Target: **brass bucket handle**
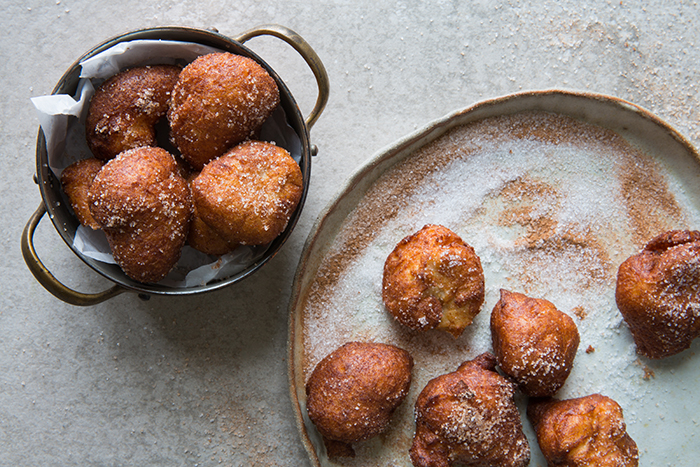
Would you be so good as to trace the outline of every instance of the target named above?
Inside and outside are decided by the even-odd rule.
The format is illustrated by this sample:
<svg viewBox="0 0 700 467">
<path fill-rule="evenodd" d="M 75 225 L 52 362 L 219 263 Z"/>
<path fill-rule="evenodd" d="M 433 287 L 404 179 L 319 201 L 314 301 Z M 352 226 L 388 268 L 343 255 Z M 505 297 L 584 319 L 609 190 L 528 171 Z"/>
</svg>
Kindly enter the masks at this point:
<svg viewBox="0 0 700 467">
<path fill-rule="evenodd" d="M 294 31 L 286 27 L 275 24 L 269 24 L 256 27 L 239 35 L 235 40 L 242 43 L 252 38 L 263 35 L 270 35 L 278 38 L 286 42 L 298 52 L 310 67 L 316 79 L 319 92 L 315 105 L 312 111 L 305 120 L 307 128 L 310 130 L 324 109 L 328 100 L 330 91 L 328 75 L 322 62 L 316 53 L 306 41 Z"/>
<path fill-rule="evenodd" d="M 75 291 L 67 287 L 56 279 L 50 271 L 43 264 L 36 253 L 33 243 L 33 239 L 34 233 L 41 219 L 46 212 L 46 206 L 42 203 L 29 220 L 23 231 L 21 242 L 21 248 L 24 259 L 30 271 L 41 285 L 49 292 L 61 300 L 72 305 L 83 306 L 89 306 L 97 304 L 107 300 L 126 291 L 123 287 L 116 285 L 102 292 L 91 294 L 87 294 Z"/>
</svg>

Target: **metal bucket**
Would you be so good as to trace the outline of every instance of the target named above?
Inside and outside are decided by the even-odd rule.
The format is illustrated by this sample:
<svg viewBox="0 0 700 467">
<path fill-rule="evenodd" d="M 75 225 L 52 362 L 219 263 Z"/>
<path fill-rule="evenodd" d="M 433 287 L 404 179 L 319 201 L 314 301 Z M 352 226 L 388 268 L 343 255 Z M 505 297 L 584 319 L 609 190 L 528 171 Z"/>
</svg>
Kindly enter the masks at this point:
<svg viewBox="0 0 700 467">
<path fill-rule="evenodd" d="M 62 190 L 60 181 L 49 167 L 46 140 L 43 130 L 39 130 L 36 147 L 36 173 L 33 178 L 39 186 L 43 202 L 29 220 L 22 234 L 21 248 L 24 259 L 31 272 L 46 290 L 65 302 L 76 305 L 94 305 L 126 291 L 136 292 L 148 297 L 152 294 L 171 295 L 190 295 L 222 288 L 241 280 L 257 271 L 277 253 L 292 232 L 299 217 L 307 195 L 310 177 L 311 159 L 318 150 L 309 141 L 309 131 L 322 112 L 329 97 L 328 76 L 320 59 L 308 43 L 292 30 L 279 25 L 264 25 L 252 29 L 233 39 L 214 31 L 179 27 L 152 28 L 127 33 L 106 41 L 92 49 L 76 61 L 61 78 L 51 94 L 75 95 L 81 69 L 80 62 L 96 55 L 120 43 L 136 40 L 165 40 L 196 43 L 251 58 L 264 67 L 277 83 L 280 93 L 280 105 L 286 115 L 287 123 L 297 135 L 301 144 L 301 159 L 299 163 L 303 177 L 303 193 L 297 209 L 293 213 L 285 230 L 271 243 L 262 256 L 244 269 L 227 277 L 204 284 L 185 287 L 173 287 L 160 284 L 146 284 L 135 281 L 126 276 L 117 265 L 104 263 L 84 255 L 74 247 L 73 243 L 79 223 L 71 211 Z M 115 283 L 112 287 L 99 293 L 87 294 L 70 289 L 56 279 L 40 260 L 34 248 L 33 239 L 34 233 L 41 219 L 47 213 L 60 236 L 79 258 L 101 275 Z M 243 44 L 246 40 L 263 35 L 268 35 L 276 37 L 291 45 L 304 59 L 314 74 L 318 87 L 318 95 L 314 108 L 305 119 L 287 86 L 267 63 Z"/>
</svg>

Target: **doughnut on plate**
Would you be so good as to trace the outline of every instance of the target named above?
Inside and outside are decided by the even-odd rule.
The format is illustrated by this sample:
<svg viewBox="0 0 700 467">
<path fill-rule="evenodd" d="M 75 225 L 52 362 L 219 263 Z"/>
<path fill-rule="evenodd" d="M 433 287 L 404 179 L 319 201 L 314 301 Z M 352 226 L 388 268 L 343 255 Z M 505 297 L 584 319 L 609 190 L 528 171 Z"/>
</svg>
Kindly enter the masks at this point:
<svg viewBox="0 0 700 467">
<path fill-rule="evenodd" d="M 463 362 L 491 349 L 490 316 L 502 288 L 546 299 L 575 320 L 581 337 L 572 372 L 556 397 L 567 399 L 600 392 L 621 405 L 629 434 L 639 446 L 640 465 L 687 465 L 697 452 L 700 417 L 697 413 L 700 373 L 700 338 L 681 354 L 656 362 L 637 355 L 630 332 L 615 305 L 615 279 L 619 265 L 659 233 L 673 229 L 700 228 L 700 155 L 684 137 L 649 112 L 630 103 L 601 95 L 548 91 L 517 94 L 483 102 L 444 117 L 376 154 L 351 178 L 316 223 L 309 236 L 296 275 L 290 307 L 290 385 L 302 439 L 314 466 L 411 466 L 408 452 L 414 433 L 413 408 L 417 395 L 431 378 L 453 371 Z M 384 436 L 355 445 L 356 458 L 329 460 L 317 431 L 306 415 L 304 383 L 317 363 L 332 350 L 351 340 L 388 343 L 408 350 L 415 360 L 411 390 Z M 481 312 L 459 338 L 438 331 L 416 332 L 398 324 L 382 306 L 382 265 L 397 242 L 427 224 L 441 224 L 453 230 L 475 249 L 484 269 L 486 296 Z M 531 466 L 546 465 L 525 415 L 526 398 L 520 394 L 516 398 L 532 453 Z"/>
</svg>

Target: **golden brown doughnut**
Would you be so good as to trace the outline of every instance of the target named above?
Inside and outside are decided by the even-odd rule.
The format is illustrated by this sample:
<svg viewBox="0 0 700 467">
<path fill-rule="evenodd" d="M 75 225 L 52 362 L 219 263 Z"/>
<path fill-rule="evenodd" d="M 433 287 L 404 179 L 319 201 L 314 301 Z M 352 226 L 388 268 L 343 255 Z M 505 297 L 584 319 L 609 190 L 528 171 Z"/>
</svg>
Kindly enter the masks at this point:
<svg viewBox="0 0 700 467">
<path fill-rule="evenodd" d="M 174 157 L 162 148 L 144 147 L 123 152 L 103 166 L 88 190 L 88 197 L 91 213 L 104 230 L 116 261 L 127 276 L 139 282 L 154 283 L 164 278 L 177 263 L 188 232 L 192 208 L 187 182 L 182 177 Z"/>
<path fill-rule="evenodd" d="M 324 438 L 325 443 L 332 457 L 355 456 L 351 444 L 371 438 L 385 431 L 395 410 L 404 400 L 410 387 L 413 362 L 411 355 L 404 350 L 389 344 L 357 342 L 349 342 L 328 355 L 315 367 L 306 384 L 307 404 L 308 415 Z"/>
<path fill-rule="evenodd" d="M 88 189 L 97 173 L 101 170 L 104 162 L 95 158 L 88 158 L 76 162 L 67 167 L 61 174 L 61 179 L 62 187 L 79 222 L 84 226 L 89 227 L 94 230 L 98 230 L 101 228 L 90 212 L 88 201 Z"/>
<path fill-rule="evenodd" d="M 525 394 L 532 397 L 551 396 L 561 388 L 571 371 L 580 340 L 577 327 L 573 320 L 547 300 L 531 298 L 523 294 L 501 289 L 501 298 L 492 311 L 490 324 L 494 354 L 502 371 L 514 380 Z"/>
<path fill-rule="evenodd" d="M 401 240 L 385 261 L 383 278 L 382 299 L 387 309 L 398 321 L 412 329 L 418 330 L 439 329 L 458 337 L 479 312 L 484 300 L 485 290 L 483 270 L 479 258 L 471 247 L 452 231 L 440 225 L 426 225 L 419 231 Z"/>
<path fill-rule="evenodd" d="M 233 146 L 253 136 L 271 114 L 280 101 L 279 90 L 274 80 L 265 69 L 252 59 L 229 53 L 212 53 L 198 58 L 184 68 L 175 86 L 168 115 L 173 143 L 180 151 L 185 159 L 195 170 L 201 170 L 207 162 L 223 154 Z"/>
<path fill-rule="evenodd" d="M 206 165 L 199 175 L 191 183 L 193 199 L 199 217 L 225 241 L 231 244 L 259 245 L 269 243 L 284 231 L 291 216 L 300 201 L 303 190 L 302 174 L 298 165 L 286 150 L 270 143 L 255 141 L 247 141 L 235 147 L 224 155 Z"/>
<path fill-rule="evenodd" d="M 156 146 L 155 124 L 161 118 L 165 116 L 172 91 L 181 70 L 178 66 L 158 65 L 131 68 L 114 75 L 98 87 L 90 102 L 86 119 L 86 134 L 88 146 L 97 159 L 107 160 L 126 150 L 144 146 Z"/>
<path fill-rule="evenodd" d="M 514 400 L 515 386 L 495 371 L 496 358 L 487 352 L 471 361 L 463 362 L 455 372 L 439 376 L 429 381 L 416 400 L 415 409 L 416 431 L 410 451 L 410 457 L 415 467 L 448 467 L 452 465 L 522 467 L 528 465 L 530 458 L 530 448 L 522 429 L 519 413 Z"/>
<path fill-rule="evenodd" d="M 621 407 L 613 400 L 598 393 L 584 397 L 560 401 L 549 399 L 533 399 L 528 403 L 527 414 L 534 427 L 542 453 L 551 467 L 638 467 L 638 451 L 636 443 L 627 434 Z"/>
<path fill-rule="evenodd" d="M 694 339 L 700 335 L 700 231 L 678 230 L 663 233 L 649 242 L 640 253 L 629 258 L 622 263 L 618 271 L 616 291 L 615 296 L 618 308 L 630 329 L 639 353 L 649 358 L 658 359 L 674 355 L 688 348 Z"/>
</svg>

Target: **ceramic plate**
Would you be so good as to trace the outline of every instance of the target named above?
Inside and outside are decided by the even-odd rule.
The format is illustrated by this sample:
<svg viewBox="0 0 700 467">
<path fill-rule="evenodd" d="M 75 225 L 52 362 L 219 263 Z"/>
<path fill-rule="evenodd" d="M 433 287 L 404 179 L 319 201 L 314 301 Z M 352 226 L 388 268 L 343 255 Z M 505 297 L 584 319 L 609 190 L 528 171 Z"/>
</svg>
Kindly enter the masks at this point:
<svg viewBox="0 0 700 467">
<path fill-rule="evenodd" d="M 621 100 L 598 95 L 545 91 L 519 94 L 482 102 L 431 124 L 377 154 L 353 176 L 318 221 L 308 239 L 296 277 L 290 311 L 290 384 L 301 436 L 314 466 L 411 466 L 408 452 L 414 433 L 413 409 L 416 397 L 430 379 L 456 369 L 459 364 L 491 349 L 490 315 L 502 288 L 549 300 L 575 320 L 582 338 L 571 375 L 556 397 L 566 399 L 600 392 L 621 404 L 629 434 L 638 443 L 641 465 L 688 465 L 688 456 L 698 455 L 700 413 L 696 409 L 700 383 L 700 338 L 689 350 L 664 360 L 653 361 L 637 356 L 631 335 L 614 302 L 617 267 L 657 234 L 672 229 L 700 229 L 700 159 L 694 148 L 669 126 L 645 110 Z M 306 415 L 304 384 L 319 360 L 344 343 L 353 340 L 390 343 L 410 351 L 415 361 L 411 391 L 385 434 L 355 445 L 355 459 L 329 460 L 319 434 Z M 458 339 L 441 331 L 415 332 L 402 327 L 385 310 L 380 296 L 384 261 L 398 241 L 428 224 L 441 224 L 453 230 L 477 251 L 485 271 L 486 299 L 479 315 Z M 526 398 L 519 394 L 516 399 L 532 453 L 531 466 L 546 466 L 529 421 L 525 417 Z"/>
</svg>

